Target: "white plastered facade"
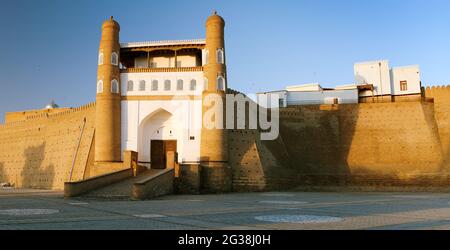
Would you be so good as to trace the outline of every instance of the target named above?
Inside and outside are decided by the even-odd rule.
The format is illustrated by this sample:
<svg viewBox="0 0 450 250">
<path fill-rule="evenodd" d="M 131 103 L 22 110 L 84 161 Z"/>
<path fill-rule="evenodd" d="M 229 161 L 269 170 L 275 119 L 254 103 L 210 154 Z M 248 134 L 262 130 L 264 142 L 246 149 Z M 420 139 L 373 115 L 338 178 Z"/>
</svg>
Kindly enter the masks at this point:
<svg viewBox="0 0 450 250">
<path fill-rule="evenodd" d="M 355 83 L 358 85 L 364 85 L 369 84 L 373 85 L 374 89 L 373 95 L 392 95 L 389 63 L 387 60 L 379 60 L 381 61 L 363 62 L 354 64 L 354 69 Z M 360 97 L 368 97 L 372 96 L 372 91 L 361 91 L 359 94 Z"/>
<path fill-rule="evenodd" d="M 391 69 L 390 73 L 391 75 L 391 86 L 393 95 L 406 95 L 417 94 L 421 93 L 421 89 L 420 70 L 418 65 L 411 65 L 413 66 L 396 67 Z M 401 82 L 406 82 L 406 89 L 401 90 Z"/>
<path fill-rule="evenodd" d="M 122 93 L 123 98 L 121 105 L 122 119 L 121 123 L 122 141 L 122 150 L 130 150 L 138 152 L 139 161 L 144 165 L 151 162 L 150 156 L 151 140 L 176 140 L 177 144 L 178 162 L 198 162 L 200 159 L 200 150 L 202 115 L 202 93 L 204 86 L 204 75 L 202 71 L 196 72 L 179 72 L 131 73 L 121 73 Z M 164 90 L 164 82 L 168 80 L 171 82 L 171 90 Z M 152 90 L 151 82 L 155 80 L 158 80 L 158 90 Z M 138 86 L 140 81 L 145 81 L 146 85 L 145 90 L 140 91 Z M 134 84 L 133 91 L 127 91 L 127 83 L 131 80 Z M 177 90 L 177 80 L 183 80 L 183 90 Z M 191 80 L 195 80 L 197 86 L 196 90 L 191 90 Z"/>
</svg>

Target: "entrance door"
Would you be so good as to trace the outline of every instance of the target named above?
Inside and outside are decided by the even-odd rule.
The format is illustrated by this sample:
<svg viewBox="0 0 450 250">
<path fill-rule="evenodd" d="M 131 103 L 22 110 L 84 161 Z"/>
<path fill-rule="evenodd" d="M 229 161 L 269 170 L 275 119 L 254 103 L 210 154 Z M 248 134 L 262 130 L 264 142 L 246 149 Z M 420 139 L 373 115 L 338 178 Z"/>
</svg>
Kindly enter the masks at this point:
<svg viewBox="0 0 450 250">
<path fill-rule="evenodd" d="M 176 152 L 177 150 L 177 141 L 175 140 L 151 140 L 151 146 L 150 144 L 151 152 L 150 151 L 151 159 L 151 168 L 156 169 L 165 169 L 166 167 L 166 162 L 167 164 L 166 158 L 167 152 L 170 151 Z"/>
<path fill-rule="evenodd" d="M 150 144 L 151 152 L 151 168 L 160 169 L 161 169 L 165 168 L 164 155 L 164 145 L 162 140 L 151 140 L 151 146 Z"/>
</svg>

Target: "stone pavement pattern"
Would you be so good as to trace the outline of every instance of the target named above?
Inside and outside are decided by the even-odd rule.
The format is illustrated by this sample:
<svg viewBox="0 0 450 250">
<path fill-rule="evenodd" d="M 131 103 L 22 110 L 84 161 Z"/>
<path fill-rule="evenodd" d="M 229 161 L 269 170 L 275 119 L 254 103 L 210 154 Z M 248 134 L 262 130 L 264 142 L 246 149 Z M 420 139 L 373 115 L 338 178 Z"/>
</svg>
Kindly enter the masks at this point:
<svg viewBox="0 0 450 250">
<path fill-rule="evenodd" d="M 166 196 L 158 199 L 145 201 L 91 199 L 87 198 L 71 199 L 63 199 L 61 193 L 35 190 L 0 189 L 0 229 L 160 229 L 303 229 L 450 229 L 450 194 L 440 193 L 304 193 L 300 192 L 260 193 L 238 193 L 218 195 L 206 195 Z"/>
</svg>

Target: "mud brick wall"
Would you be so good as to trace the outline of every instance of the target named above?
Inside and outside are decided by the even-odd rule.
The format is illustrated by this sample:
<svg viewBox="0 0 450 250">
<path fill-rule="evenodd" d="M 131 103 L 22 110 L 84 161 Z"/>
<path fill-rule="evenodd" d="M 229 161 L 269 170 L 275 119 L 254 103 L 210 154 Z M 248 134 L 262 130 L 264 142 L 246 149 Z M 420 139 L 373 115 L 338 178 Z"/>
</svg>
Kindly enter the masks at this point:
<svg viewBox="0 0 450 250">
<path fill-rule="evenodd" d="M 282 190 L 288 187 L 292 187 L 298 184 L 296 171 L 289 166 L 287 151 L 280 136 L 276 141 L 260 141 L 260 134 L 258 130 L 231 130 L 229 135 L 230 164 L 232 168 L 233 191 L 253 191 L 276 190 Z"/>
<path fill-rule="evenodd" d="M 450 169 L 450 86 L 437 86 L 435 87 L 427 87 L 425 91 L 425 96 L 428 98 L 432 98 L 434 102 L 435 117 L 438 128 L 444 156 L 444 165 L 443 163 L 445 169 Z"/>
<path fill-rule="evenodd" d="M 232 185 L 232 180 L 231 178 L 232 174 L 232 170 L 231 166 L 224 166 L 220 165 L 214 166 L 213 164 L 205 165 L 200 164 L 200 192 L 205 193 L 220 193 L 227 192 L 231 191 Z"/>
<path fill-rule="evenodd" d="M 337 106 L 328 110 L 322 106 L 309 106 L 290 108 L 282 111 L 281 121 L 281 135 L 287 147 L 290 163 L 297 167 L 306 184 L 321 185 L 331 184 L 386 185 L 413 185 L 426 183 L 431 175 L 441 176 L 443 160 L 442 148 L 437 124 L 434 115 L 434 104 L 429 102 L 401 102 L 397 103 L 387 103 L 344 105 Z M 432 185 L 433 181 L 429 180 L 427 185 Z"/>
<path fill-rule="evenodd" d="M 29 117 L 25 120 L 0 125 L 0 182 L 9 182 L 20 188 L 37 188 L 63 190 L 64 182 L 69 180 L 70 173 L 74 162 L 72 181 L 82 180 L 85 174 L 85 168 L 93 141 L 95 121 L 95 103 L 53 114 L 43 114 Z"/>
<path fill-rule="evenodd" d="M 222 176 L 231 175 L 233 191 L 282 190 L 301 185 L 390 185 L 450 186 L 450 86 L 427 88 L 424 92 L 427 101 L 383 103 L 369 103 L 346 105 L 320 105 L 288 107 L 280 110 L 280 135 L 275 141 L 260 141 L 260 131 L 247 129 L 229 131 L 229 161 L 231 168 L 218 170 L 204 169 L 201 174 L 202 183 L 207 183 L 211 186 L 218 185 L 228 185 L 229 179 Z M 0 182 L 9 182 L 19 187 L 62 189 L 64 182 L 69 180 L 73 160 L 74 162 L 72 181 L 96 175 L 94 169 L 85 167 L 93 165 L 93 140 L 95 129 L 95 104 L 88 105 L 54 114 L 44 114 L 27 116 L 25 120 L 13 122 L 0 126 Z M 77 146 L 81 136 L 80 146 L 77 152 Z M 85 119 L 85 127 L 81 134 Z"/>
<path fill-rule="evenodd" d="M 433 96 L 435 102 L 429 101 L 382 103 L 369 103 L 345 105 L 317 105 L 288 107 L 280 110 L 280 135 L 276 141 L 260 141 L 258 130 L 234 130 L 230 132 L 229 142 L 233 179 L 233 190 L 238 191 L 248 191 L 288 189 L 300 185 L 368 185 L 391 186 L 450 186 L 449 151 L 450 101 L 449 89 L 443 87 L 425 92 L 427 97 Z"/>
<path fill-rule="evenodd" d="M 180 164 L 179 169 L 178 176 L 174 179 L 174 183 L 175 193 L 180 194 L 200 194 L 201 182 L 200 178 L 202 174 L 200 173 L 201 169 L 199 164 Z"/>
</svg>

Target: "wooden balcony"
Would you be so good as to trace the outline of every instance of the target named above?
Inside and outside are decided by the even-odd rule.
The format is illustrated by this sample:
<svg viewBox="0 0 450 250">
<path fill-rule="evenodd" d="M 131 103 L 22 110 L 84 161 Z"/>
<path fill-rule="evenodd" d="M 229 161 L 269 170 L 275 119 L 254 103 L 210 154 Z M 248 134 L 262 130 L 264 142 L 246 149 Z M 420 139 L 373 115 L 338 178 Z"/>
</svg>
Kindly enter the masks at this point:
<svg viewBox="0 0 450 250">
<path fill-rule="evenodd" d="M 203 67 L 201 66 L 197 66 L 199 67 L 180 67 L 174 68 L 176 67 L 164 68 L 133 68 L 121 69 L 121 73 L 144 73 L 163 72 L 194 72 L 203 71 Z"/>
</svg>

